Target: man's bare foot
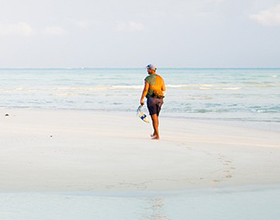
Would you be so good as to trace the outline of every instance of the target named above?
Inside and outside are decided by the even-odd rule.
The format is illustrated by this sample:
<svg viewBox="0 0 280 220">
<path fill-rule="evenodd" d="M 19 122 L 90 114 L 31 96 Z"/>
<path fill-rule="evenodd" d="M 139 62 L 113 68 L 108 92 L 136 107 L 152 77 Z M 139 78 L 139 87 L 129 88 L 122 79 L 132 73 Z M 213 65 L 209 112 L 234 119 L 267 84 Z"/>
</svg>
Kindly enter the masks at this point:
<svg viewBox="0 0 280 220">
<path fill-rule="evenodd" d="M 152 140 L 159 140 L 160 139 L 159 136 L 154 136 L 153 135 Z"/>
<path fill-rule="evenodd" d="M 155 134 L 152 134 L 150 135 L 152 138 L 156 136 Z"/>
</svg>

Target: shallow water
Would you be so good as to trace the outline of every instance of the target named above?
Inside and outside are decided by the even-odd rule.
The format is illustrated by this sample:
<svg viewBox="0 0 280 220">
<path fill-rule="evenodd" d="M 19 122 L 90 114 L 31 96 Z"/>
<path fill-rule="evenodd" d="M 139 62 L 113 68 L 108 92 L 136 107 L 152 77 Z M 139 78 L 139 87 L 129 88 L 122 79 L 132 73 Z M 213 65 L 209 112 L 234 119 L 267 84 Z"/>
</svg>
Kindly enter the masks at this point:
<svg viewBox="0 0 280 220">
<path fill-rule="evenodd" d="M 0 193 L 0 218 L 7 220 L 20 220 L 24 219 L 33 220 L 75 220 L 73 219 L 86 220 L 90 219 L 95 220 L 107 220 L 116 219 L 129 220 L 133 219 L 138 220 L 165 220 L 170 219 L 175 220 L 186 219 L 207 220 L 211 219 L 220 220 L 234 220 L 238 219 L 255 220 L 275 220 L 280 218 L 280 185 L 263 186 L 229 187 L 179 191 L 159 192 L 117 192 L 119 193 L 108 192 L 104 193 L 100 192 L 32 192 L 11 193 L 5 192 Z"/>
<path fill-rule="evenodd" d="M 167 87 L 167 93 L 161 115 L 170 116 L 177 116 L 190 118 L 205 119 L 249 121 L 280 122 L 280 69 L 159 69 L 158 73 L 164 77 Z M 147 74 L 145 69 L 0 69 L 0 108 L 36 108 L 59 109 L 75 109 L 107 111 L 136 111 L 143 86 L 143 80 Z"/>
</svg>

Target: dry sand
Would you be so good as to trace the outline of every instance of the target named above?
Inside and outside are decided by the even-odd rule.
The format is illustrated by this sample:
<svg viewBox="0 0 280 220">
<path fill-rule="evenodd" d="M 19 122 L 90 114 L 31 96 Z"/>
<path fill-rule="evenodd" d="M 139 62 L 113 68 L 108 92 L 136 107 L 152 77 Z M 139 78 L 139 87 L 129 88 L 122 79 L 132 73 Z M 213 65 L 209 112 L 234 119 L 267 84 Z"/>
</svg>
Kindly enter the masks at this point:
<svg viewBox="0 0 280 220">
<path fill-rule="evenodd" d="M 169 190 L 233 186 L 256 184 L 280 184 L 280 168 L 279 164 L 280 152 L 280 137 L 279 132 L 261 129 L 246 128 L 241 126 L 216 123 L 212 121 L 199 121 L 175 118 L 161 118 L 161 141 L 150 140 L 149 136 L 152 131 L 150 124 L 146 124 L 136 117 L 134 113 L 123 113 L 59 110 L 47 110 L 12 109 L 8 110 L 0 110 L 0 191 L 121 191 L 144 190 Z M 10 116 L 5 116 L 6 112 Z"/>
</svg>

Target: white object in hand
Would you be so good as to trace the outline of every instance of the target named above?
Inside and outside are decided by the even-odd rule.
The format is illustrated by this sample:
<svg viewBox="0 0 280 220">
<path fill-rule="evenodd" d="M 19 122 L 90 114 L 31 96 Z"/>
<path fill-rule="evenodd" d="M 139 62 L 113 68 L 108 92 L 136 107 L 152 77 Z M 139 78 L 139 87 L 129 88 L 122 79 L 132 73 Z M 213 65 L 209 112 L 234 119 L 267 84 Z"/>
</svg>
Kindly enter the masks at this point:
<svg viewBox="0 0 280 220">
<path fill-rule="evenodd" d="M 144 122 L 149 123 L 149 119 L 146 114 L 141 111 L 142 107 L 143 106 L 139 106 L 137 110 L 137 111 L 139 118 L 143 120 Z"/>
</svg>

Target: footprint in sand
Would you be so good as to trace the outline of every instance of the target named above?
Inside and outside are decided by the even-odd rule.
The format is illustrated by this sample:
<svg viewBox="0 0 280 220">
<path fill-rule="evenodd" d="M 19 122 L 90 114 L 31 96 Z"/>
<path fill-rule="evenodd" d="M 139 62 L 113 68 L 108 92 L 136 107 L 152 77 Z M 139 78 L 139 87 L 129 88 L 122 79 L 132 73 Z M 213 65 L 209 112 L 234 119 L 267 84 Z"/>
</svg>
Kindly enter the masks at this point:
<svg viewBox="0 0 280 220">
<path fill-rule="evenodd" d="M 231 163 L 231 161 L 225 160 L 223 162 L 224 165 L 230 165 Z"/>
<path fill-rule="evenodd" d="M 223 165 L 228 166 L 232 165 L 228 163 L 223 163 Z"/>
<path fill-rule="evenodd" d="M 223 174 L 221 178 L 223 179 L 226 178 L 232 178 L 231 171 L 232 170 L 236 168 L 232 166 L 232 161 L 228 160 L 227 160 L 226 156 L 220 153 L 218 155 L 218 160 L 224 165 Z M 214 179 L 213 178 L 212 182 L 218 182 L 222 180 Z"/>
<path fill-rule="evenodd" d="M 192 150 L 192 147 L 187 146 L 185 143 L 179 143 L 178 146 L 182 147 L 180 146 L 184 147 L 188 148 L 186 149 Z"/>
<path fill-rule="evenodd" d="M 233 176 L 229 174 L 224 176 L 226 178 L 231 178 Z"/>
</svg>

